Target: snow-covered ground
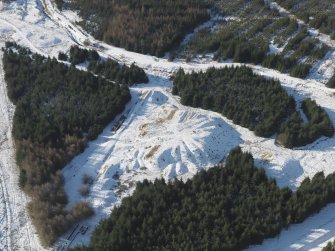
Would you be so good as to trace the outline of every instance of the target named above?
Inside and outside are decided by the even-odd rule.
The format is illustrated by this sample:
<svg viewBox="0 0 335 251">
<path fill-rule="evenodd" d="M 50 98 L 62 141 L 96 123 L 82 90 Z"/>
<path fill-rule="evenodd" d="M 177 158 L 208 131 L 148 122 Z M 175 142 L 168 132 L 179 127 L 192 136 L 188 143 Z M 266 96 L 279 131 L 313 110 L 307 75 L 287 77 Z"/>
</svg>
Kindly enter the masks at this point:
<svg viewBox="0 0 335 251">
<path fill-rule="evenodd" d="M 166 180 L 175 177 L 189 178 L 199 170 L 219 163 L 229 150 L 242 142 L 239 134 L 234 130 L 233 126 L 223 120 L 220 115 L 206 111 L 182 106 L 176 98 L 172 96 L 166 88 L 169 84 L 168 80 L 153 76 L 149 84 L 131 88 L 132 100 L 123 113 L 126 118 L 118 130 L 112 130 L 113 126 L 120 120 L 120 116 L 100 135 L 98 139 L 91 143 L 84 153 L 75 158 L 64 170 L 66 181 L 65 188 L 69 196 L 69 201 L 74 202 L 80 199 L 79 189 L 83 186 L 82 179 L 83 175 L 89 175 L 94 181 L 90 189 L 90 193 L 86 200 L 90 202 L 96 210 L 94 218 L 82 223 L 89 226 L 88 235 L 93 230 L 93 226 L 102 218 L 107 217 L 114 206 L 119 203 L 121 198 L 130 194 L 134 188 L 135 182 L 145 179 L 165 178 Z M 72 243 L 87 243 L 87 237 L 80 235 Z M 122 186 L 117 186 L 119 181 Z"/>
<path fill-rule="evenodd" d="M 69 197 L 70 205 L 79 200 L 88 200 L 96 210 L 96 216 L 79 224 L 90 227 L 84 236 L 76 233 L 71 245 L 88 243 L 90 234 L 98 221 L 107 216 L 112 208 L 133 191 L 135 181 L 146 179 L 164 178 L 168 179 L 173 177 L 188 178 L 201 169 L 209 167 L 223 160 L 232 147 L 239 145 L 246 151 L 250 151 L 254 156 L 258 165 L 264 167 L 268 175 L 275 178 L 280 186 L 288 186 L 295 190 L 306 176 L 312 177 L 317 171 L 323 171 L 327 174 L 335 171 L 333 164 L 335 159 L 335 138 L 323 138 L 308 146 L 292 150 L 282 148 L 274 144 L 274 139 L 257 138 L 250 130 L 235 125 L 224 117 L 217 113 L 182 106 L 177 97 L 171 95 L 170 75 L 181 67 L 188 71 L 204 70 L 210 67 L 220 67 L 238 65 L 230 63 L 219 63 L 208 60 L 187 63 L 182 61 L 168 62 L 167 60 L 131 52 L 105 44 L 94 39 L 73 22 L 79 18 L 69 10 L 64 14 L 55 9 L 50 0 L 19 0 L 9 6 L 0 3 L 0 41 L 11 39 L 43 55 L 56 56 L 59 51 L 67 51 L 73 43 L 98 50 L 102 56 L 110 57 L 127 64 L 134 62 L 145 69 L 150 77 L 150 84 L 131 87 L 132 100 L 124 111 L 125 118 L 118 131 L 111 128 L 122 120 L 121 115 L 113 121 L 95 141 L 91 142 L 85 152 L 72 160 L 63 171 L 66 179 L 65 188 Z M 27 199 L 19 190 L 17 184 L 17 172 L 13 163 L 13 146 L 10 135 L 11 117 L 13 113 L 13 108 L 6 98 L 1 64 L 0 67 L 0 105 L 2 113 L 0 113 L 0 224 L 0 249 L 11 250 L 41 250 L 25 210 Z M 335 57 L 333 41 L 328 40 L 332 50 L 323 61 L 314 67 L 314 71 L 307 80 L 296 79 L 273 70 L 251 65 L 255 72 L 267 77 L 279 79 L 288 92 L 299 101 L 309 96 L 326 109 L 335 125 L 335 100 L 334 91 L 325 87 L 324 82 L 333 74 Z M 268 240 L 262 245 L 251 248 L 254 250 L 309 250 L 313 248 L 317 250 L 335 235 L 334 205 L 329 205 L 318 214 L 310 218 L 306 222 L 291 227 L 275 239 Z M 91 176 L 94 180 L 88 197 L 82 198 L 79 192 L 84 174 Z M 69 232 L 60 240 L 59 244 L 68 245 Z M 321 34 L 311 30 L 316 37 L 326 38 Z"/>
<path fill-rule="evenodd" d="M 42 250 L 38 241 L 37 236 L 27 213 L 26 206 L 29 199 L 23 192 L 18 189 L 18 170 L 15 164 L 14 155 L 14 146 L 11 133 L 12 123 L 12 119 L 14 111 L 14 107 L 7 98 L 2 62 L 3 53 L 0 50 L 0 250 Z M 0 37 L 0 48 L 4 45 Z"/>
</svg>

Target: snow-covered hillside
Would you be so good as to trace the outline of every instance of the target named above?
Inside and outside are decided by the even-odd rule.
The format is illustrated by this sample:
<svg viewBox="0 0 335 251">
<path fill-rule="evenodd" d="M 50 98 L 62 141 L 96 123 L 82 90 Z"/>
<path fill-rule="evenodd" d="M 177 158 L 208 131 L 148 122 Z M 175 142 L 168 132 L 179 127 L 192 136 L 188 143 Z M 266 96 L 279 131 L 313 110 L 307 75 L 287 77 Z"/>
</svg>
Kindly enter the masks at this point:
<svg viewBox="0 0 335 251">
<path fill-rule="evenodd" d="M 274 145 L 274 139 L 257 138 L 250 130 L 235 125 L 220 114 L 182 106 L 177 97 L 171 95 L 171 74 L 181 67 L 188 71 L 198 71 L 213 67 L 233 66 L 238 64 L 214 62 L 208 59 L 190 63 L 182 61 L 168 62 L 168 60 L 126 51 L 95 40 L 73 22 L 79 17 L 68 11 L 64 14 L 55 9 L 51 0 L 19 0 L 9 5 L 0 3 L 0 41 L 13 40 L 37 52 L 47 56 L 57 56 L 59 51 L 68 51 L 71 44 L 78 44 L 85 47 L 97 49 L 102 56 L 110 57 L 127 64 L 135 63 L 146 70 L 150 77 L 150 84 L 131 87 L 132 100 L 128 105 L 123 115 L 115 119 L 95 141 L 91 142 L 86 150 L 65 167 L 63 172 L 66 179 L 65 188 L 69 197 L 70 204 L 83 199 L 89 201 L 95 209 L 96 216 L 79 224 L 90 228 L 83 236 L 76 228 L 69 241 L 65 241 L 72 231 L 66 234 L 58 244 L 64 246 L 88 243 L 90 234 L 99 220 L 107 216 L 112 208 L 119 203 L 122 197 L 131 194 L 135 182 L 145 179 L 166 178 L 188 178 L 201 169 L 210 167 L 222 161 L 231 148 L 241 144 L 242 149 L 251 152 L 256 159 L 258 165 L 264 167 L 268 175 L 275 178 L 280 186 L 288 186 L 295 190 L 306 176 L 312 177 L 316 172 L 323 171 L 327 174 L 334 172 L 335 148 L 335 138 L 323 138 L 308 146 L 298 149 L 290 150 Z M 17 186 L 17 173 L 13 161 L 13 147 L 10 132 L 13 109 L 6 96 L 1 63 L 0 64 L 0 108 L 0 185 L 0 249 L 11 250 L 42 250 L 38 243 L 25 209 L 27 199 Z M 255 72 L 270 78 L 278 78 L 287 91 L 299 101 L 307 97 L 311 97 L 326 110 L 335 125 L 335 100 L 334 91 L 325 87 L 324 83 L 333 74 L 335 67 L 335 45 L 331 40 L 326 41 L 333 49 L 320 64 L 315 66 L 312 73 L 307 80 L 296 79 L 273 70 L 251 65 Z M 290 227 L 277 238 L 265 241 L 264 245 L 251 248 L 253 250 L 309 250 L 314 248 L 317 250 L 335 235 L 334 205 L 330 205 L 318 214 L 308 219 L 305 223 Z M 82 198 L 79 192 L 84 174 L 91 176 L 94 180 L 88 197 Z M 329 39 L 318 32 L 311 30 L 318 38 Z"/>
</svg>

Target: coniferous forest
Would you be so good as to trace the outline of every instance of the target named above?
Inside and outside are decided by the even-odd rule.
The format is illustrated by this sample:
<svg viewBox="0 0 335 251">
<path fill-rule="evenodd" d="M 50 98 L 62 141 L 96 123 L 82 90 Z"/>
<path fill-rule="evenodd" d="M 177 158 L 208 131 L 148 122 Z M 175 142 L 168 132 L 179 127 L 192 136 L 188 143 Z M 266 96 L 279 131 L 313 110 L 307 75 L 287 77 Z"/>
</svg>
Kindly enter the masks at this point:
<svg viewBox="0 0 335 251">
<path fill-rule="evenodd" d="M 246 67 L 235 67 L 237 68 L 210 69 L 205 72 L 186 74 L 181 70 L 174 76 L 173 90 L 173 94 L 180 96 L 182 104 L 194 107 L 199 107 L 219 112 L 231 119 L 235 123 L 253 130 L 257 135 L 267 137 L 273 135 L 279 125 L 295 108 L 295 100 L 287 94 L 278 81 L 268 80 L 263 77 L 254 74 L 250 68 Z"/>
<path fill-rule="evenodd" d="M 279 133 L 277 138 L 277 142 L 286 147 L 290 148 L 309 144 L 313 142 L 322 136 L 331 137 L 334 135 L 334 128 L 332 123 L 327 113 L 311 99 L 307 99 L 302 102 L 302 109 L 308 120 L 308 123 L 304 124 L 302 119 L 300 113 L 296 112 L 282 125 Z"/>
<path fill-rule="evenodd" d="M 28 206 L 31 217 L 43 244 L 48 245 L 52 244 L 58 236 L 68 229 L 75 222 L 92 214 L 92 210 L 87 203 L 76 204 L 70 211 L 66 210 L 67 198 L 63 188 L 63 177 L 58 171 L 66 165 L 74 156 L 83 151 L 88 140 L 94 139 L 113 118 L 124 109 L 125 105 L 131 99 L 128 87 L 124 85 L 114 84 L 100 77 L 96 77 L 90 73 L 77 70 L 74 66 L 69 67 L 50 58 L 45 58 L 13 43 L 6 43 L 3 60 L 8 93 L 10 99 L 16 106 L 13 122 L 13 127 L 12 131 L 16 146 L 16 157 L 20 170 L 20 186 L 31 196 L 32 200 Z"/>
<path fill-rule="evenodd" d="M 297 21 L 291 18 L 281 14 L 275 8 L 271 8 L 269 2 L 256 0 L 237 0 L 233 1 L 227 0 L 214 1 L 215 11 L 228 19 L 217 21 L 213 27 L 205 27 L 198 30 L 186 45 L 183 46 L 177 51 L 188 60 L 194 56 L 205 55 L 209 53 L 214 53 L 214 58 L 218 60 L 232 60 L 235 62 L 260 64 L 265 67 L 275 69 L 284 73 L 288 73 L 292 76 L 300 78 L 305 78 L 314 64 L 325 56 L 330 51 L 330 47 L 323 43 L 318 39 L 310 35 L 305 25 L 299 25 Z"/>
<path fill-rule="evenodd" d="M 143 69 L 137 66 L 133 63 L 129 67 L 125 65 L 121 65 L 117 62 L 111 59 L 103 60 L 95 50 L 90 50 L 84 49 L 75 45 L 71 46 L 69 56 L 61 52 L 60 52 L 57 59 L 64 61 L 69 61 L 73 66 L 84 63 L 88 63 L 87 69 L 92 72 L 109 80 L 115 81 L 120 84 L 131 85 L 141 83 L 147 83 L 149 80 L 146 74 Z"/>
<path fill-rule="evenodd" d="M 213 68 L 209 69 L 205 72 L 186 74 L 182 69 L 174 75 L 173 90 L 173 94 L 180 96 L 182 104 L 194 107 L 200 107 L 204 109 L 209 109 L 221 113 L 236 124 L 246 127 L 255 132 L 256 136 L 269 137 L 278 132 L 277 143 L 289 148 L 309 144 L 322 136 L 332 137 L 334 133 L 333 125 L 327 113 L 313 101 L 309 99 L 305 100 L 302 104 L 302 109 L 309 121 L 306 125 L 302 122 L 300 115 L 296 110 L 296 103 L 294 99 L 288 95 L 278 81 L 266 79 L 253 73 L 250 68 L 244 66 L 218 69 Z"/>
<path fill-rule="evenodd" d="M 81 22 L 85 29 L 92 33 L 96 38 L 131 51 L 158 56 L 163 56 L 165 52 L 177 45 L 182 40 L 186 33 L 192 31 L 193 28 L 209 19 L 208 9 L 209 5 L 209 0 L 119 0 L 115 1 L 105 0 L 76 0 L 71 3 L 71 8 L 79 10 L 79 14 L 84 21 Z"/>
<path fill-rule="evenodd" d="M 278 0 L 278 2 L 281 6 L 285 8 L 308 24 L 314 28 L 319 29 L 323 33 L 329 34 L 333 38 L 335 38 L 335 17 L 334 2 L 331 0 L 320 1 L 320 0 Z"/>
<path fill-rule="evenodd" d="M 146 181 L 137 184 L 134 194 L 122 201 L 121 205 L 113 210 L 110 217 L 100 223 L 94 233 L 89 246 L 71 249 L 75 251 L 111 250 L 116 251 L 162 251 L 187 250 L 230 251 L 241 250 L 253 244 L 260 244 L 265 238 L 274 237 L 284 228 L 291 224 L 301 222 L 312 214 L 317 212 L 328 203 L 335 201 L 335 173 L 326 177 L 321 173 L 316 174 L 312 179 L 306 178 L 297 191 L 293 192 L 287 188 L 279 188 L 274 179 L 267 178 L 264 170 L 255 167 L 253 157 L 248 153 L 243 153 L 239 147 L 231 151 L 225 162 L 224 166 L 213 167 L 207 171 L 201 171 L 190 180 L 184 182 L 177 180 L 168 184 L 163 180 L 157 180 L 153 183 Z"/>
</svg>

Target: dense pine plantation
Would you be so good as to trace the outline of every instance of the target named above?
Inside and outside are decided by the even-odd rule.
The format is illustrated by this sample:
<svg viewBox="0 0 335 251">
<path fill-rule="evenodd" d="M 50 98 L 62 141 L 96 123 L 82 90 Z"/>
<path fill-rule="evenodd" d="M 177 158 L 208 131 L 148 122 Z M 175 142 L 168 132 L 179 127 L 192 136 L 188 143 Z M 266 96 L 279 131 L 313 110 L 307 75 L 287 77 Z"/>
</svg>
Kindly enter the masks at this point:
<svg viewBox="0 0 335 251">
<path fill-rule="evenodd" d="M 296 15 L 306 23 L 319 30 L 324 33 L 328 34 L 335 38 L 335 2 L 332 0 L 326 0 L 322 1 L 318 0 L 277 0 L 276 2 L 280 4 L 280 5 L 288 10 L 292 13 Z"/>
<path fill-rule="evenodd" d="M 215 53 L 215 59 L 222 60 L 231 59 L 236 62 L 262 64 L 265 67 L 272 68 L 291 75 L 295 77 L 303 78 L 308 75 L 312 65 L 324 57 L 330 48 L 326 45 L 321 43 L 318 39 L 312 38 L 308 33 L 305 27 L 299 25 L 295 20 L 282 16 L 275 10 L 270 8 L 264 1 L 254 0 L 249 1 L 243 0 L 231 1 L 225 0 L 217 1 L 217 9 L 222 16 L 235 17 L 224 21 L 218 21 L 214 28 L 205 28 L 197 32 L 188 45 L 181 49 L 181 54 L 189 57 L 200 54 Z M 283 49 L 276 51 L 270 51 L 270 44 Z"/>
<path fill-rule="evenodd" d="M 257 135 L 267 137 L 273 135 L 282 121 L 286 119 L 295 109 L 295 100 L 287 94 L 278 81 L 268 80 L 263 77 L 254 74 L 250 68 L 246 67 L 237 67 L 235 68 L 225 68 L 219 69 L 211 68 L 205 72 L 186 74 L 181 70 L 175 75 L 174 79 L 173 94 L 181 96 L 181 103 L 185 105 L 207 109 L 219 112 L 230 119 L 236 124 L 246 127 L 254 131 Z"/>
<path fill-rule="evenodd" d="M 311 99 L 307 99 L 302 102 L 302 110 L 306 115 L 308 119 L 308 123 L 304 125 L 303 121 L 299 113 L 295 112 L 289 119 L 289 120 L 282 125 L 280 132 L 277 138 L 277 142 L 286 147 L 290 148 L 298 146 L 310 144 L 322 136 L 331 137 L 334 135 L 334 128 L 332 123 L 327 113 Z"/>
<path fill-rule="evenodd" d="M 310 215 L 318 211 L 328 203 L 335 201 L 335 174 L 326 177 L 321 173 L 316 174 L 312 181 L 308 178 L 303 181 L 298 191 L 294 193 L 288 188 L 279 189 L 274 180 L 267 178 L 263 169 L 259 169 L 254 166 L 253 157 L 237 148 L 231 151 L 224 166 L 213 167 L 207 171 L 202 171 L 186 182 L 176 180 L 172 183 L 167 184 L 162 180 L 157 180 L 152 183 L 146 181 L 137 184 L 134 194 L 130 197 L 123 199 L 122 204 L 113 210 L 110 218 L 102 221 L 95 231 L 89 247 L 72 249 L 75 251 L 107 250 L 120 251 L 162 251 L 184 250 L 233 251 L 240 250 L 254 244 L 259 244 L 266 238 L 273 237 L 290 224 L 301 222 Z"/>
<path fill-rule="evenodd" d="M 131 85 L 141 83 L 147 83 L 149 80 L 146 74 L 143 69 L 133 64 L 129 67 L 125 65 L 121 65 L 117 62 L 111 59 L 103 60 L 95 50 L 89 50 L 80 48 L 75 45 L 70 48 L 69 56 L 61 52 L 58 54 L 58 60 L 69 61 L 73 66 L 84 63 L 88 63 L 88 70 L 92 72 L 109 80 L 115 81 L 120 84 Z"/>
<path fill-rule="evenodd" d="M 186 74 L 182 69 L 174 75 L 173 90 L 173 94 L 181 96 L 181 103 L 189 106 L 212 110 L 221 113 L 236 124 L 246 127 L 255 132 L 256 136 L 269 137 L 279 131 L 280 133 L 277 138 L 277 143 L 289 148 L 306 145 L 313 142 L 321 136 L 331 137 L 334 133 L 333 125 L 327 113 L 313 101 L 309 99 L 305 100 L 302 104 L 302 109 L 309 121 L 305 126 L 298 112 L 295 112 L 296 106 L 294 99 L 287 94 L 278 81 L 270 80 L 254 74 L 249 67 L 242 67 L 217 69 L 213 68 L 209 69 L 205 72 Z"/>
<path fill-rule="evenodd" d="M 161 56 L 179 43 L 186 33 L 190 31 L 199 24 L 209 19 L 208 9 L 210 0 L 118 0 L 114 1 L 106 0 L 75 0 L 70 4 L 70 8 L 79 10 L 79 15 L 85 20 L 80 24 L 98 39 L 129 50 L 152 55 Z"/>
<path fill-rule="evenodd" d="M 43 244 L 48 245 L 52 244 L 58 236 L 68 229 L 75 222 L 92 214 L 92 209 L 85 203 L 76 204 L 71 211 L 65 209 L 67 198 L 63 188 L 63 177 L 58 171 L 66 165 L 75 155 L 84 150 L 87 141 L 96 137 L 102 130 L 117 114 L 123 110 L 126 104 L 131 99 L 128 87 L 112 83 L 101 78 L 96 77 L 89 73 L 58 63 L 56 59 L 45 58 L 17 45 L 10 43 L 6 43 L 3 61 L 9 98 L 16 106 L 13 122 L 13 135 L 17 149 L 16 154 L 17 162 L 20 168 L 20 185 L 33 198 L 28 207 L 31 217 Z"/>
</svg>

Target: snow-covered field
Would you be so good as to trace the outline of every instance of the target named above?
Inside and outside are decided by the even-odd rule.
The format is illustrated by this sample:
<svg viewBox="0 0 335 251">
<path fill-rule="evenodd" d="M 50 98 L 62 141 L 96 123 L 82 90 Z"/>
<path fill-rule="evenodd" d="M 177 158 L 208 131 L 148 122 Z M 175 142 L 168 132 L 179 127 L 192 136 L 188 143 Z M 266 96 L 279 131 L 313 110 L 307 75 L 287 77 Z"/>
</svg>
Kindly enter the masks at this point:
<svg viewBox="0 0 335 251">
<path fill-rule="evenodd" d="M 55 9 L 50 0 L 19 0 L 7 7 L 0 1 L 0 41 L 14 40 L 38 53 L 49 56 L 56 56 L 59 51 L 67 51 L 73 43 L 98 50 L 102 56 L 110 57 L 127 64 L 134 62 L 145 69 L 150 77 L 150 84 L 140 85 L 131 88 L 132 100 L 128 105 L 123 114 L 114 120 L 95 141 L 91 142 L 85 152 L 75 158 L 65 168 L 63 172 L 66 179 L 65 188 L 69 197 L 70 205 L 79 200 L 89 200 L 96 212 L 94 217 L 79 224 L 89 227 L 85 235 L 76 234 L 67 241 L 70 231 L 58 242 L 59 246 L 64 246 L 88 243 L 90 234 L 99 220 L 107 216 L 112 208 L 119 203 L 122 198 L 132 193 L 136 181 L 159 178 L 169 179 L 174 177 L 189 178 L 200 169 L 207 168 L 222 161 L 231 148 L 238 145 L 253 154 L 258 165 L 264 167 L 268 175 L 275 178 L 280 186 L 288 186 L 295 190 L 306 176 L 312 177 L 317 171 L 323 171 L 327 174 L 335 171 L 335 139 L 323 138 L 308 146 L 292 150 L 282 148 L 274 144 L 274 139 L 257 138 L 250 130 L 235 125 L 224 117 L 217 113 L 182 106 L 177 97 L 171 95 L 171 74 L 181 67 L 188 71 L 204 70 L 210 67 L 225 67 L 239 64 L 213 62 L 209 59 L 188 63 L 178 60 L 172 62 L 154 57 L 126 51 L 95 40 L 73 22 L 79 17 L 69 11 L 64 14 Z M 13 161 L 14 150 L 10 132 L 13 107 L 6 97 L 1 62 L 0 65 L 0 218 L 0 250 L 41 250 L 25 209 L 28 199 L 17 187 L 17 171 Z M 333 48 L 324 60 L 314 67 L 313 72 L 306 80 L 296 79 L 273 70 L 251 65 L 255 72 L 262 75 L 279 79 L 290 94 L 298 101 L 310 96 L 326 109 L 335 125 L 335 100 L 334 91 L 323 86 L 335 70 L 335 47 L 333 41 L 314 30 L 310 31 Z M 279 237 L 266 241 L 263 245 L 252 247 L 251 250 L 317 250 L 335 235 L 335 205 L 329 205 L 318 214 L 311 217 L 304 223 L 293 226 L 282 232 Z M 91 176 L 94 181 L 90 188 L 90 195 L 83 199 L 78 190 L 83 186 L 81 177 L 85 174 Z M 117 123 L 121 125 L 116 131 L 112 129 Z"/>
</svg>

